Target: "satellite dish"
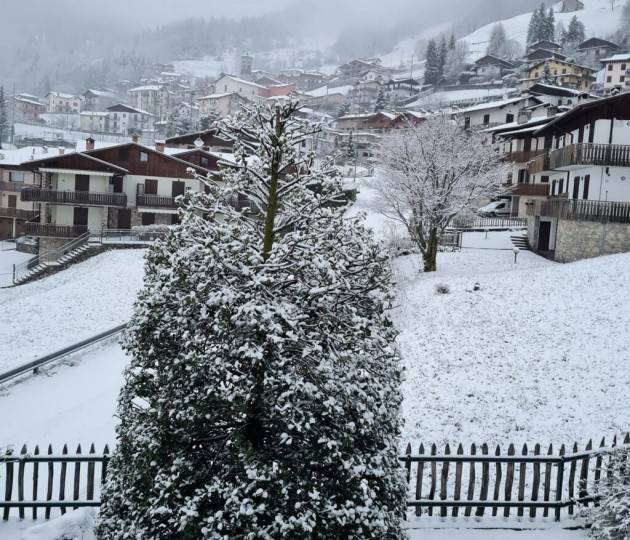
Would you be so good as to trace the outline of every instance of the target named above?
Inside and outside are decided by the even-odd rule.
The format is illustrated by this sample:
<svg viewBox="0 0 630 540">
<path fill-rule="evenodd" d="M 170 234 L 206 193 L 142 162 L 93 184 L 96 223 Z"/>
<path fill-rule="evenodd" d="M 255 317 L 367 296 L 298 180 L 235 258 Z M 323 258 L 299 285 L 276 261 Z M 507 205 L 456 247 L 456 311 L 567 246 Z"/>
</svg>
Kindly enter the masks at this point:
<svg viewBox="0 0 630 540">
<path fill-rule="evenodd" d="M 196 148 L 202 148 L 204 145 L 204 141 L 199 137 L 194 141 L 193 145 L 194 144 Z"/>
</svg>

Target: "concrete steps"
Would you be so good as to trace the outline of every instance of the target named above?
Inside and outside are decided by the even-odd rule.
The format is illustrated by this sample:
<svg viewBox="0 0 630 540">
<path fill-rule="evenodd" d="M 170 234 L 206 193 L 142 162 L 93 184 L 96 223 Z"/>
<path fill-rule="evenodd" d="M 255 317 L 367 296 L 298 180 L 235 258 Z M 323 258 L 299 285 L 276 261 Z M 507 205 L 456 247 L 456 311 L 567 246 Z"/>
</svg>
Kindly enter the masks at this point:
<svg viewBox="0 0 630 540">
<path fill-rule="evenodd" d="M 515 236 L 511 236 L 511 240 L 514 246 L 520 249 L 520 250 L 524 250 L 529 251 L 530 249 L 528 244 L 527 237 L 526 235 L 513 235 Z"/>
<path fill-rule="evenodd" d="M 34 267 L 14 281 L 14 285 L 19 285 L 28 282 L 55 267 L 64 267 L 91 249 L 91 246 L 85 244 L 74 249 L 63 256 L 56 261 L 41 263 Z"/>
</svg>

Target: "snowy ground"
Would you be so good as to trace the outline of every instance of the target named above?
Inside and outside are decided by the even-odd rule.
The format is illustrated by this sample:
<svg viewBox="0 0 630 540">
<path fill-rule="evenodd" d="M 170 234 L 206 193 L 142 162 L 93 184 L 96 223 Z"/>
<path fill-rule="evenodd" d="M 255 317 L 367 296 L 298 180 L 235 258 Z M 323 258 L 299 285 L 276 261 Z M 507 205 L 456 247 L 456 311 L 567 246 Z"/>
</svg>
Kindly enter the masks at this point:
<svg viewBox="0 0 630 540">
<path fill-rule="evenodd" d="M 4 315 L 0 330 L 0 371 L 4 371 L 116 326 L 128 320 L 136 295 L 142 284 L 143 274 L 143 250 L 110 251 L 73 266 L 62 272 L 32 283 L 9 289 L 0 289 L 0 307 Z"/>
<path fill-rule="evenodd" d="M 393 315 L 400 332 L 399 342 L 406 370 L 404 413 L 406 421 L 403 442 L 423 443 L 536 443 L 585 443 L 591 438 L 599 438 L 630 429 L 630 410 L 627 406 L 630 384 L 630 356 L 627 345 L 627 321 L 630 315 L 630 253 L 565 265 L 550 262 L 530 252 L 521 252 L 515 265 L 510 237 L 508 233 L 472 233 L 464 236 L 464 249 L 456 253 L 440 253 L 436 275 L 421 274 L 418 256 L 398 258 L 393 266 L 398 285 L 398 306 Z M 387 238 L 395 224 L 378 214 L 380 202 L 373 188 L 362 185 L 353 214 L 364 211 L 377 237 Z M 447 284 L 451 294 L 439 295 L 435 289 L 437 284 Z M 482 290 L 471 291 L 477 282 Z"/>
<path fill-rule="evenodd" d="M 34 257 L 34 255 L 26 253 L 19 252 L 15 250 L 15 245 L 8 242 L 0 242 L 0 287 L 6 284 L 9 284 L 12 276 L 13 264 L 18 265 L 23 263 Z"/>
<path fill-rule="evenodd" d="M 409 532 L 409 540 L 577 540 L 589 538 L 584 531 L 577 531 L 554 529 L 544 530 L 511 531 L 499 529 L 492 530 L 474 529 L 450 529 L 422 529 Z"/>
</svg>

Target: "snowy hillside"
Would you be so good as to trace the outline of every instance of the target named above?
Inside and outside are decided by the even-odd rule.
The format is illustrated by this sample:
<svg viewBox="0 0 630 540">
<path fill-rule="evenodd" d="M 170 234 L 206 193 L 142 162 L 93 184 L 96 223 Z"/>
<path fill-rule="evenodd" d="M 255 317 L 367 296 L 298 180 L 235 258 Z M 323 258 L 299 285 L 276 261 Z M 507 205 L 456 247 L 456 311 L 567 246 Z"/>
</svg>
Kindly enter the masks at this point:
<svg viewBox="0 0 630 540">
<path fill-rule="evenodd" d="M 618 1 L 616 9 L 612 10 L 610 0 L 583 0 L 585 6 L 583 10 L 572 13 L 559 13 L 561 3 L 554 5 L 556 23 L 562 22 L 566 28 L 573 16 L 577 16 L 586 28 L 586 37 L 600 37 L 604 38 L 613 32 L 619 25 L 621 15 L 622 3 Z M 508 39 L 516 39 L 525 47 L 528 28 L 532 13 L 526 13 L 500 22 L 504 25 Z M 492 28 L 497 23 L 493 23 L 483 27 L 463 38 L 470 46 L 471 60 L 475 60 L 484 55 L 488 44 Z"/>
<path fill-rule="evenodd" d="M 621 15 L 622 3 L 618 2 L 615 11 L 611 10 L 611 0 L 583 0 L 585 6 L 583 10 L 573 13 L 559 13 L 561 2 L 554 5 L 556 22 L 562 21 L 566 28 L 574 14 L 585 24 L 587 37 L 595 36 L 604 38 L 617 29 Z M 526 13 L 508 19 L 491 23 L 462 38 L 470 47 L 470 60 L 473 61 L 481 57 L 485 54 L 491 31 L 494 25 L 500 22 L 504 25 L 508 39 L 518 40 L 524 47 L 526 43 L 527 32 L 532 13 Z M 385 65 L 398 66 L 403 59 L 408 64 L 411 56 L 415 54 L 415 46 L 418 40 L 436 37 L 442 33 L 448 33 L 449 27 L 445 25 L 425 31 L 413 38 L 406 39 L 400 42 L 392 52 L 381 56 Z"/>
</svg>

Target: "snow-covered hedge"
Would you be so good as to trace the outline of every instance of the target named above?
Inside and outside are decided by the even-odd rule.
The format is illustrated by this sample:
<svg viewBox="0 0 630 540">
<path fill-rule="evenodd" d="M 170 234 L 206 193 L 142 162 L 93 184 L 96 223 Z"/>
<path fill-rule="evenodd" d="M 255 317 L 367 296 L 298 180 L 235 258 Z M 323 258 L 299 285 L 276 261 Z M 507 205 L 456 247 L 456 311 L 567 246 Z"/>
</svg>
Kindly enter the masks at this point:
<svg viewBox="0 0 630 540">
<path fill-rule="evenodd" d="M 602 476 L 604 478 L 600 486 L 598 494 L 601 498 L 600 505 L 589 511 L 592 521 L 591 536 L 599 540 L 630 540 L 630 449 L 624 448 L 612 453 L 609 471 L 603 471 Z M 611 473 L 609 478 L 607 472 Z"/>
</svg>

